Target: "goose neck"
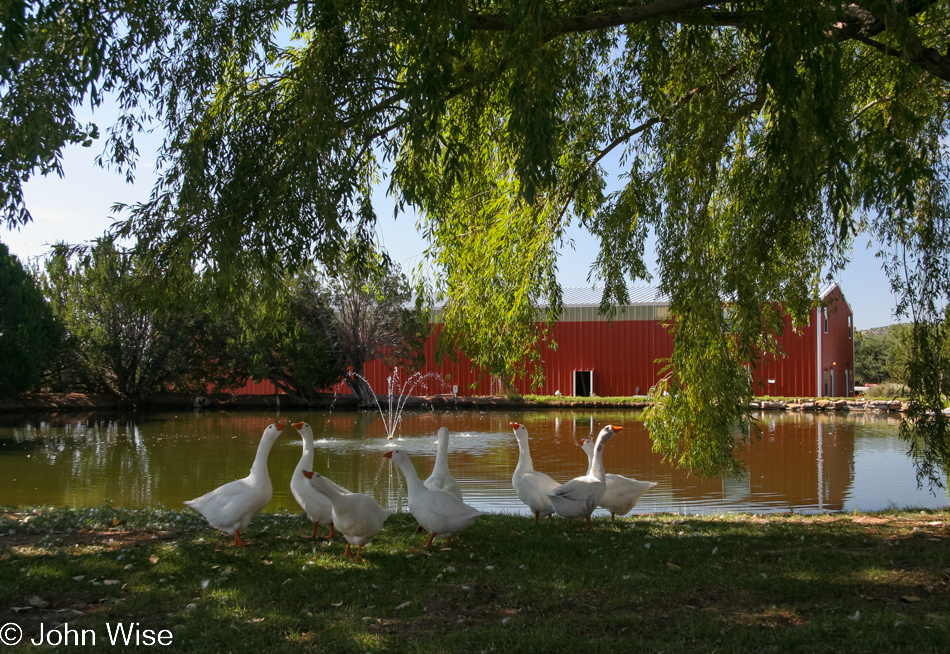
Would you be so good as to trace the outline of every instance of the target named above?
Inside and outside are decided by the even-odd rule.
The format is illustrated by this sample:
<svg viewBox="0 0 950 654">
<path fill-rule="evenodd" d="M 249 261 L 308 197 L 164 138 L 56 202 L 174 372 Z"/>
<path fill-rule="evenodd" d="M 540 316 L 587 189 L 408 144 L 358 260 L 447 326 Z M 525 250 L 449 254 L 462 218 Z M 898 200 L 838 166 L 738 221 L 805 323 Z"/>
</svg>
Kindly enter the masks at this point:
<svg viewBox="0 0 950 654">
<path fill-rule="evenodd" d="M 314 450 L 314 446 L 312 438 L 303 437 L 302 454 L 294 473 L 295 475 L 300 474 L 302 470 L 313 470 Z"/>
<path fill-rule="evenodd" d="M 530 453 L 530 449 L 527 440 L 519 437 L 518 439 L 519 449 L 519 456 L 516 468 L 516 472 L 530 472 L 534 470 L 533 464 L 533 460 Z"/>
<path fill-rule="evenodd" d="M 603 455 L 604 441 L 598 437 L 593 453 L 590 458 L 588 473 L 588 475 L 594 476 L 603 482 L 605 479 L 605 470 L 603 462 Z"/>
<path fill-rule="evenodd" d="M 448 452 L 448 437 L 440 434 L 438 439 L 438 443 L 436 459 L 434 469 L 441 474 L 446 474 L 448 471 L 448 464 L 447 460 Z"/>
<path fill-rule="evenodd" d="M 321 477 L 322 481 L 318 490 L 318 492 L 322 494 L 332 501 L 331 503 L 344 495 L 336 488 L 332 484 L 328 483 L 326 479 Z"/>
<path fill-rule="evenodd" d="M 395 461 L 402 471 L 406 479 L 409 493 L 413 494 L 418 490 L 425 487 L 424 486 L 411 462 L 407 460 Z"/>
<path fill-rule="evenodd" d="M 268 475 L 267 462 L 269 453 L 276 438 L 272 438 L 264 437 L 261 441 L 257 449 L 256 455 L 250 472 L 251 476 Z"/>
</svg>

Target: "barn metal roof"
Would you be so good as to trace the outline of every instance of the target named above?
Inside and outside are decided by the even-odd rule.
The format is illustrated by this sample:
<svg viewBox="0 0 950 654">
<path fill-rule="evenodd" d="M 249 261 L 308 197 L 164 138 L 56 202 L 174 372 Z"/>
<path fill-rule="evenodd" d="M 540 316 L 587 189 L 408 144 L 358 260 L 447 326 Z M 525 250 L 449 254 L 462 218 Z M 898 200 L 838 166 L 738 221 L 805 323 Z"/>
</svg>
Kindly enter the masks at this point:
<svg viewBox="0 0 950 654">
<path fill-rule="evenodd" d="M 594 287 L 562 287 L 562 293 L 563 307 L 565 311 L 569 309 L 580 309 L 599 308 L 603 294 L 603 289 Z M 641 306 L 664 307 L 670 305 L 670 299 L 661 292 L 659 288 L 651 286 L 628 286 L 627 290 L 629 301 L 626 306 Z M 839 285 L 837 281 L 832 281 L 821 285 L 818 290 L 818 299 L 825 300 Z M 433 307 L 438 311 L 443 307 L 445 303 L 440 302 Z M 583 315 L 593 315 L 586 311 Z"/>
<path fill-rule="evenodd" d="M 604 290 L 593 287 L 563 287 L 563 306 L 599 306 Z M 628 286 L 629 305 L 646 304 L 669 304 L 669 298 L 662 293 L 659 288 L 650 286 Z M 836 281 L 830 281 L 821 285 L 818 290 L 818 299 L 825 300 L 840 284 Z"/>
<path fill-rule="evenodd" d="M 599 307 L 603 294 L 603 290 L 591 287 L 564 287 L 562 290 L 564 307 Z M 669 298 L 663 295 L 658 288 L 649 286 L 628 286 L 627 291 L 630 305 L 650 304 L 648 305 L 669 304 Z"/>
</svg>

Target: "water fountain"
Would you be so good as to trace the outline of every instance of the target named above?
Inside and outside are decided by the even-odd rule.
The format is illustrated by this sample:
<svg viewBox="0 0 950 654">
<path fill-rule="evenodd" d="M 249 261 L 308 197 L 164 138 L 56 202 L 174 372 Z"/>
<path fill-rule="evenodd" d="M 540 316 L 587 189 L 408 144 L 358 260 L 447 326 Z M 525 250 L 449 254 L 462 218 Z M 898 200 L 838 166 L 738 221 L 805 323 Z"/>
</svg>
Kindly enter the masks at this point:
<svg viewBox="0 0 950 654">
<path fill-rule="evenodd" d="M 437 373 L 432 372 L 423 374 L 418 371 L 401 383 L 399 367 L 395 367 L 392 373 L 387 379 L 388 392 L 387 397 L 388 401 L 386 410 L 380 404 L 378 395 L 373 391 L 373 397 L 380 414 L 388 439 L 394 439 L 406 404 L 413 391 L 421 383 L 428 384 L 428 379 L 437 380 L 443 389 L 447 385 L 444 379 Z M 372 387 L 364 377 L 359 376 L 372 392 Z M 352 376 L 356 373 L 348 373 Z"/>
</svg>

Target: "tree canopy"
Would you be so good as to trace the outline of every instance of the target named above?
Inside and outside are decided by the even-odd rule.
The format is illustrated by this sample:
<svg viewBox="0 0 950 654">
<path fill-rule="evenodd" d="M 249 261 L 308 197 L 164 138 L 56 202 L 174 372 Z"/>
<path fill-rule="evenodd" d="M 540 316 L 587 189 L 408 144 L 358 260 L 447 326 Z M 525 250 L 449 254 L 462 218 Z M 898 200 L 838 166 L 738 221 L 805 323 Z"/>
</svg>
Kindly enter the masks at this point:
<svg viewBox="0 0 950 654">
<path fill-rule="evenodd" d="M 47 258 L 40 282 L 54 314 L 66 330 L 66 343 L 60 350 L 61 363 L 58 375 L 62 390 L 83 390 L 117 395 L 136 402 L 145 400 L 152 394 L 171 391 L 203 395 L 210 386 L 234 387 L 242 385 L 247 378 L 242 359 L 229 356 L 238 331 L 234 318 L 220 311 L 210 313 L 201 301 L 196 275 L 176 276 L 172 289 L 150 277 L 151 259 L 121 251 L 108 239 L 100 239 L 91 250 L 79 254 L 61 242 L 55 245 L 51 256 Z"/>
<path fill-rule="evenodd" d="M 907 383 L 909 373 L 907 355 L 912 326 L 904 324 L 895 324 L 885 328 L 856 332 L 854 341 L 855 365 L 855 384 L 861 386 L 872 384 L 890 383 L 897 386 L 903 386 Z"/>
<path fill-rule="evenodd" d="M 655 444 L 671 461 L 707 473 L 736 469 L 735 451 L 749 430 L 747 367 L 774 347 L 779 305 L 804 322 L 820 281 L 846 265 L 851 247 L 877 240 L 903 315 L 915 325 L 910 347 L 912 430 L 942 448 L 916 448 L 933 462 L 948 450 L 947 419 L 939 410 L 949 378 L 945 358 L 929 356 L 946 350 L 945 308 L 950 289 L 947 117 L 950 95 L 950 4 L 934 0 L 644 0 L 320 1 L 156 0 L 45 0 L 8 3 L 0 45 L 0 206 L 9 225 L 28 221 L 21 181 L 38 172 L 56 171 L 64 144 L 91 142 L 101 131 L 75 120 L 75 105 L 115 92 L 124 114 L 106 133 L 102 162 L 133 174 L 136 131 L 155 122 L 166 130 L 158 181 L 148 202 L 126 208 L 115 231 L 156 252 L 158 265 L 192 265 L 225 289 L 240 288 L 244 275 L 337 258 L 349 234 L 368 235 L 375 220 L 369 196 L 383 176 L 399 207 L 418 209 L 437 277 L 445 329 L 474 361 L 505 379 L 537 370 L 537 321 L 554 319 L 561 306 L 556 257 L 571 223 L 587 229 L 602 245 L 591 275 L 605 287 L 604 306 L 625 300 L 627 281 L 647 276 L 643 248 L 647 233 L 656 235 L 659 287 L 670 298 L 675 347 L 648 421 Z M 618 157 L 622 187 L 608 193 L 608 158 Z"/>
<path fill-rule="evenodd" d="M 6 245 L 0 243 L 0 398 L 4 398 L 26 391 L 35 390 L 54 361 L 59 350 L 64 334 L 63 326 L 56 321 L 50 308 L 33 279 L 16 257 L 10 254 Z"/>
<path fill-rule="evenodd" d="M 313 403 L 320 394 L 340 380 L 346 369 L 340 365 L 331 342 L 327 339 L 324 324 L 331 310 L 314 291 L 315 276 L 308 270 L 299 274 L 287 275 L 283 286 L 257 285 L 255 292 L 241 294 L 240 298 L 242 305 L 235 310 L 242 324 L 241 335 L 235 351 L 235 359 L 247 358 L 250 378 L 271 380 L 278 389 L 308 403 Z"/>
<path fill-rule="evenodd" d="M 379 406 L 373 395 L 393 389 L 372 389 L 365 378 L 365 364 L 378 360 L 391 367 L 402 365 L 412 369 L 421 367 L 425 362 L 422 350 L 429 331 L 428 312 L 423 309 L 421 296 L 416 296 L 414 307 L 411 286 L 397 265 L 384 253 L 379 252 L 358 241 L 350 241 L 346 245 L 338 265 L 323 270 L 321 275 L 313 280 L 311 305 L 322 305 L 331 309 L 320 313 L 326 336 L 347 384 L 363 406 Z"/>
</svg>

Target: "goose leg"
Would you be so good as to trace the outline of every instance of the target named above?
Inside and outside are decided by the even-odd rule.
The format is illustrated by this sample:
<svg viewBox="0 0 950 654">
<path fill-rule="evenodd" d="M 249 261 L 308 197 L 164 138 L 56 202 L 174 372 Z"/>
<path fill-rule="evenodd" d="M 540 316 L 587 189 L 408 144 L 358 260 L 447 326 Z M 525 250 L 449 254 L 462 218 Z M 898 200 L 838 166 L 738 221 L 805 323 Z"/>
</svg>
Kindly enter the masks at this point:
<svg viewBox="0 0 950 654">
<path fill-rule="evenodd" d="M 308 536 L 306 534 L 302 536 L 305 539 L 316 539 L 319 522 L 313 522 L 313 529 L 312 534 Z"/>
<path fill-rule="evenodd" d="M 539 524 L 539 512 L 535 512 L 535 521 L 536 525 Z"/>
<path fill-rule="evenodd" d="M 425 545 L 424 544 L 424 548 L 429 548 L 433 541 L 435 536 L 434 532 L 431 532 L 427 541 Z"/>
<path fill-rule="evenodd" d="M 352 558 L 351 549 L 351 547 L 350 543 L 347 543 L 345 550 L 342 556 L 345 558 Z"/>
<path fill-rule="evenodd" d="M 591 520 L 590 516 L 588 516 L 586 517 L 587 529 L 589 531 L 591 531 Z"/>
<path fill-rule="evenodd" d="M 328 537 L 329 539 L 333 539 L 335 534 L 334 529 L 334 523 L 330 522 L 330 532 Z"/>
<path fill-rule="evenodd" d="M 234 535 L 233 545 L 242 548 L 250 544 L 250 541 L 242 541 L 240 537 L 240 530 L 236 528 Z"/>
</svg>

